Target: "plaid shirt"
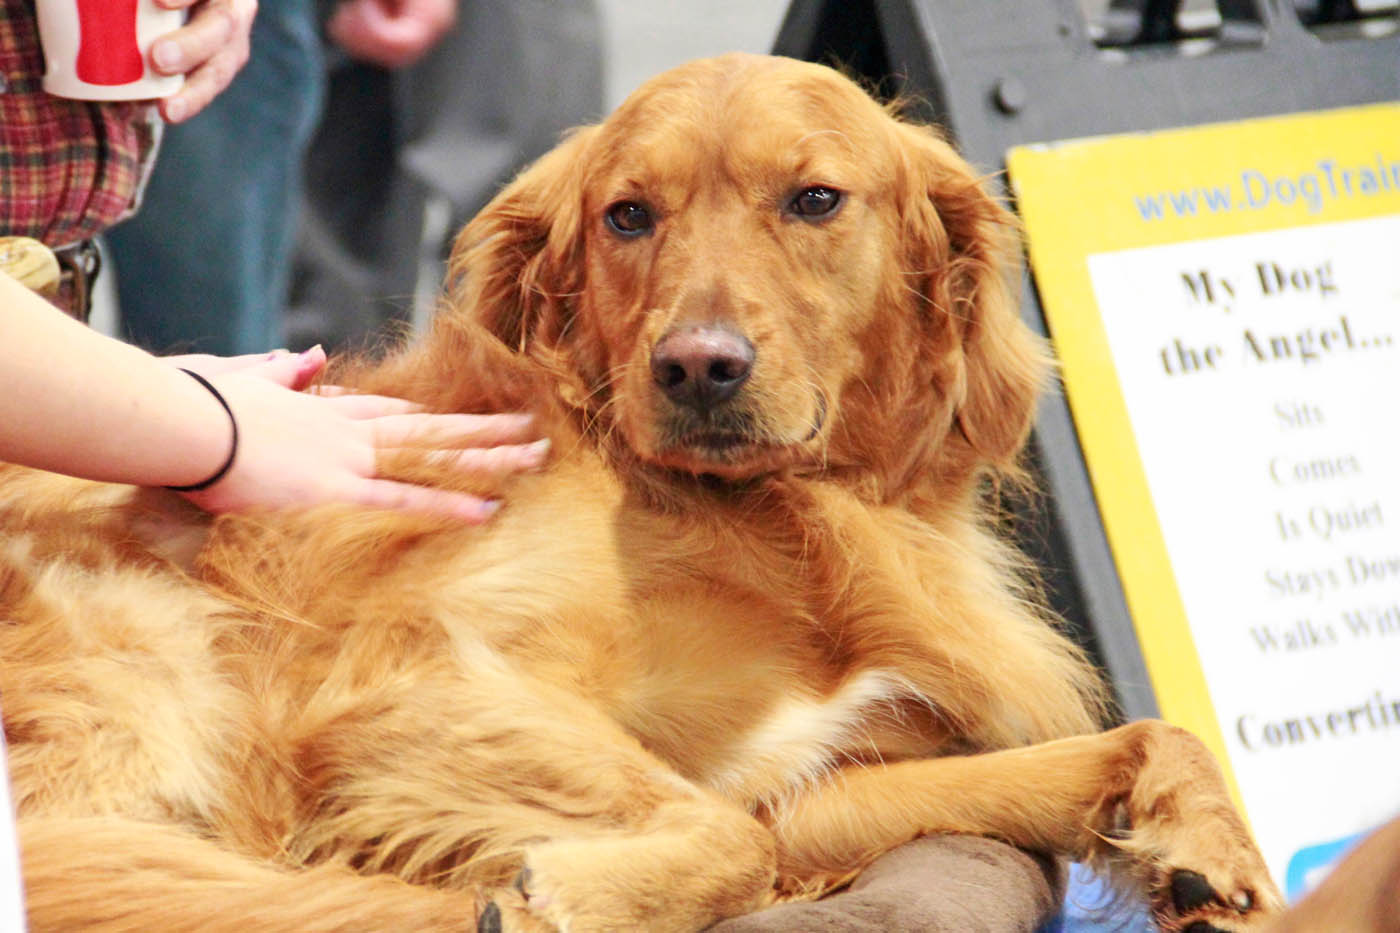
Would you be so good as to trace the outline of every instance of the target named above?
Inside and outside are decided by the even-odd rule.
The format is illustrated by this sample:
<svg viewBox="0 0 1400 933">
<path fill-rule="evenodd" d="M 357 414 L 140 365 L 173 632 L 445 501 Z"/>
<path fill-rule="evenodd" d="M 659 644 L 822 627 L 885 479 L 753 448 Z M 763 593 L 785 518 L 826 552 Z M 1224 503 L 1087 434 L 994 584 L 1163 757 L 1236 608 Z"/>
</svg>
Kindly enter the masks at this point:
<svg viewBox="0 0 1400 933">
<path fill-rule="evenodd" d="M 149 103 L 98 103 L 69 100 L 49 95 L 42 90 L 43 63 L 32 0 L 0 0 L 0 235 L 27 235 L 55 247 L 92 237 L 133 211 L 149 159 L 153 153 L 158 126 Z"/>
</svg>

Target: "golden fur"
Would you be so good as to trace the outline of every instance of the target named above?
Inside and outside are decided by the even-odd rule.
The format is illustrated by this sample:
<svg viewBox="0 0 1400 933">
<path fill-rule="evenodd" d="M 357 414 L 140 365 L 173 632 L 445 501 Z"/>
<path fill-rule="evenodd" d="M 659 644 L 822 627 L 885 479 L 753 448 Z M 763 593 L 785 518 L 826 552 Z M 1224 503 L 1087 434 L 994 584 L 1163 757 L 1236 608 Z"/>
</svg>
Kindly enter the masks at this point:
<svg viewBox="0 0 1400 933">
<path fill-rule="evenodd" d="M 201 930 L 462 929 L 699 929 L 719 919 L 838 886 L 880 853 L 925 832 L 977 833 L 1101 864 L 1148 891 L 1163 929 L 1253 929 L 1278 900 L 1213 761 L 1193 737 L 1157 722 L 1101 733 L 1102 687 L 1083 655 L 1028 598 L 1016 555 L 996 534 L 995 487 L 1021 478 L 1016 465 L 1047 367 L 1045 350 L 1016 316 L 1014 224 L 936 132 L 899 121 L 830 69 L 778 59 L 731 56 L 689 65 L 651 81 L 601 125 L 579 130 L 505 189 L 461 235 L 448 307 L 425 338 L 381 362 L 344 362 L 333 380 L 455 412 L 534 407 L 554 438 L 555 463 L 506 489 L 507 507 L 485 528 L 343 507 L 208 520 L 169 497 L 10 469 L 0 476 L 0 678 L 34 929 Z M 756 357 L 740 393 L 713 412 L 687 413 L 666 397 L 650 367 L 659 340 L 696 329 L 743 335 Z M 384 471 L 443 484 L 453 481 L 429 460 L 400 458 Z M 836 210 L 801 215 L 794 199 L 818 186 L 844 193 Z M 627 203 L 644 206 L 653 226 L 628 236 L 605 220 Z"/>
</svg>

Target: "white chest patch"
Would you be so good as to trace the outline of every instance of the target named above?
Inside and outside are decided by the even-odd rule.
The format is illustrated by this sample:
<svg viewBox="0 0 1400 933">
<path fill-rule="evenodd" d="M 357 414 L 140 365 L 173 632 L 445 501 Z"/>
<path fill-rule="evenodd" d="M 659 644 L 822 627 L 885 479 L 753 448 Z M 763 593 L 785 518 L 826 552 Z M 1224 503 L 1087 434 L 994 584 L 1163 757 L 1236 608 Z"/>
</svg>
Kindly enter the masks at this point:
<svg viewBox="0 0 1400 933">
<path fill-rule="evenodd" d="M 836 692 L 826 698 L 786 697 L 774 707 L 766 717 L 736 742 L 726 763 L 709 774 L 704 783 L 733 799 L 752 799 L 789 791 L 815 780 L 863 745 L 875 753 L 874 743 L 863 734 L 871 720 L 899 716 L 896 701 L 920 696 L 903 676 L 879 669 L 862 671 L 844 682 Z"/>
</svg>

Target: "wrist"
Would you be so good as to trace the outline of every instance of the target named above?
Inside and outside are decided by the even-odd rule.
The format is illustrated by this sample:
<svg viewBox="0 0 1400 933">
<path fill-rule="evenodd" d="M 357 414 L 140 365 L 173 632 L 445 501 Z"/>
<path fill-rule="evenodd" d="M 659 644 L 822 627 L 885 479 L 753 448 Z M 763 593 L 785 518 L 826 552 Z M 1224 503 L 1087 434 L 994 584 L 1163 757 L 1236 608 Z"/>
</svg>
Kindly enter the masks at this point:
<svg viewBox="0 0 1400 933">
<path fill-rule="evenodd" d="M 171 488 L 177 491 L 193 486 L 201 486 L 223 468 L 233 451 L 232 415 L 221 400 L 223 393 L 212 392 L 190 375 L 189 370 L 158 361 L 168 393 L 161 404 L 162 417 L 151 425 L 164 438 L 162 455 L 141 458 L 158 469 L 147 468 L 141 478 L 125 480 L 139 485 Z"/>
<path fill-rule="evenodd" d="M 232 468 L 237 457 L 239 445 L 239 433 L 237 420 L 229 404 L 221 392 L 205 378 L 192 370 L 179 367 L 179 372 L 186 374 L 210 394 L 222 408 L 227 417 L 230 431 L 230 437 L 228 453 L 220 466 L 202 480 L 187 485 L 167 485 L 166 488 L 179 492 L 197 492 L 210 488 L 222 480 Z"/>
</svg>

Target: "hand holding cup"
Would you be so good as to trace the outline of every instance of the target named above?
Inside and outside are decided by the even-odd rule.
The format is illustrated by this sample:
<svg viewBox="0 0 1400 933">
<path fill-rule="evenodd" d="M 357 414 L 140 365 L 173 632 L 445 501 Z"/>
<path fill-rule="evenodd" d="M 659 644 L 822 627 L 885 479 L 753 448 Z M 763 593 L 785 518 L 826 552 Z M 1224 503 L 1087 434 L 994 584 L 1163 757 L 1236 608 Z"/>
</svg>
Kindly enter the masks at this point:
<svg viewBox="0 0 1400 933">
<path fill-rule="evenodd" d="M 160 100 L 160 111 L 168 122 L 182 122 L 201 110 L 231 82 L 248 58 L 251 27 L 257 7 L 256 0 L 37 0 L 36 9 L 46 64 L 44 90 L 58 96 L 86 100 Z"/>
</svg>

